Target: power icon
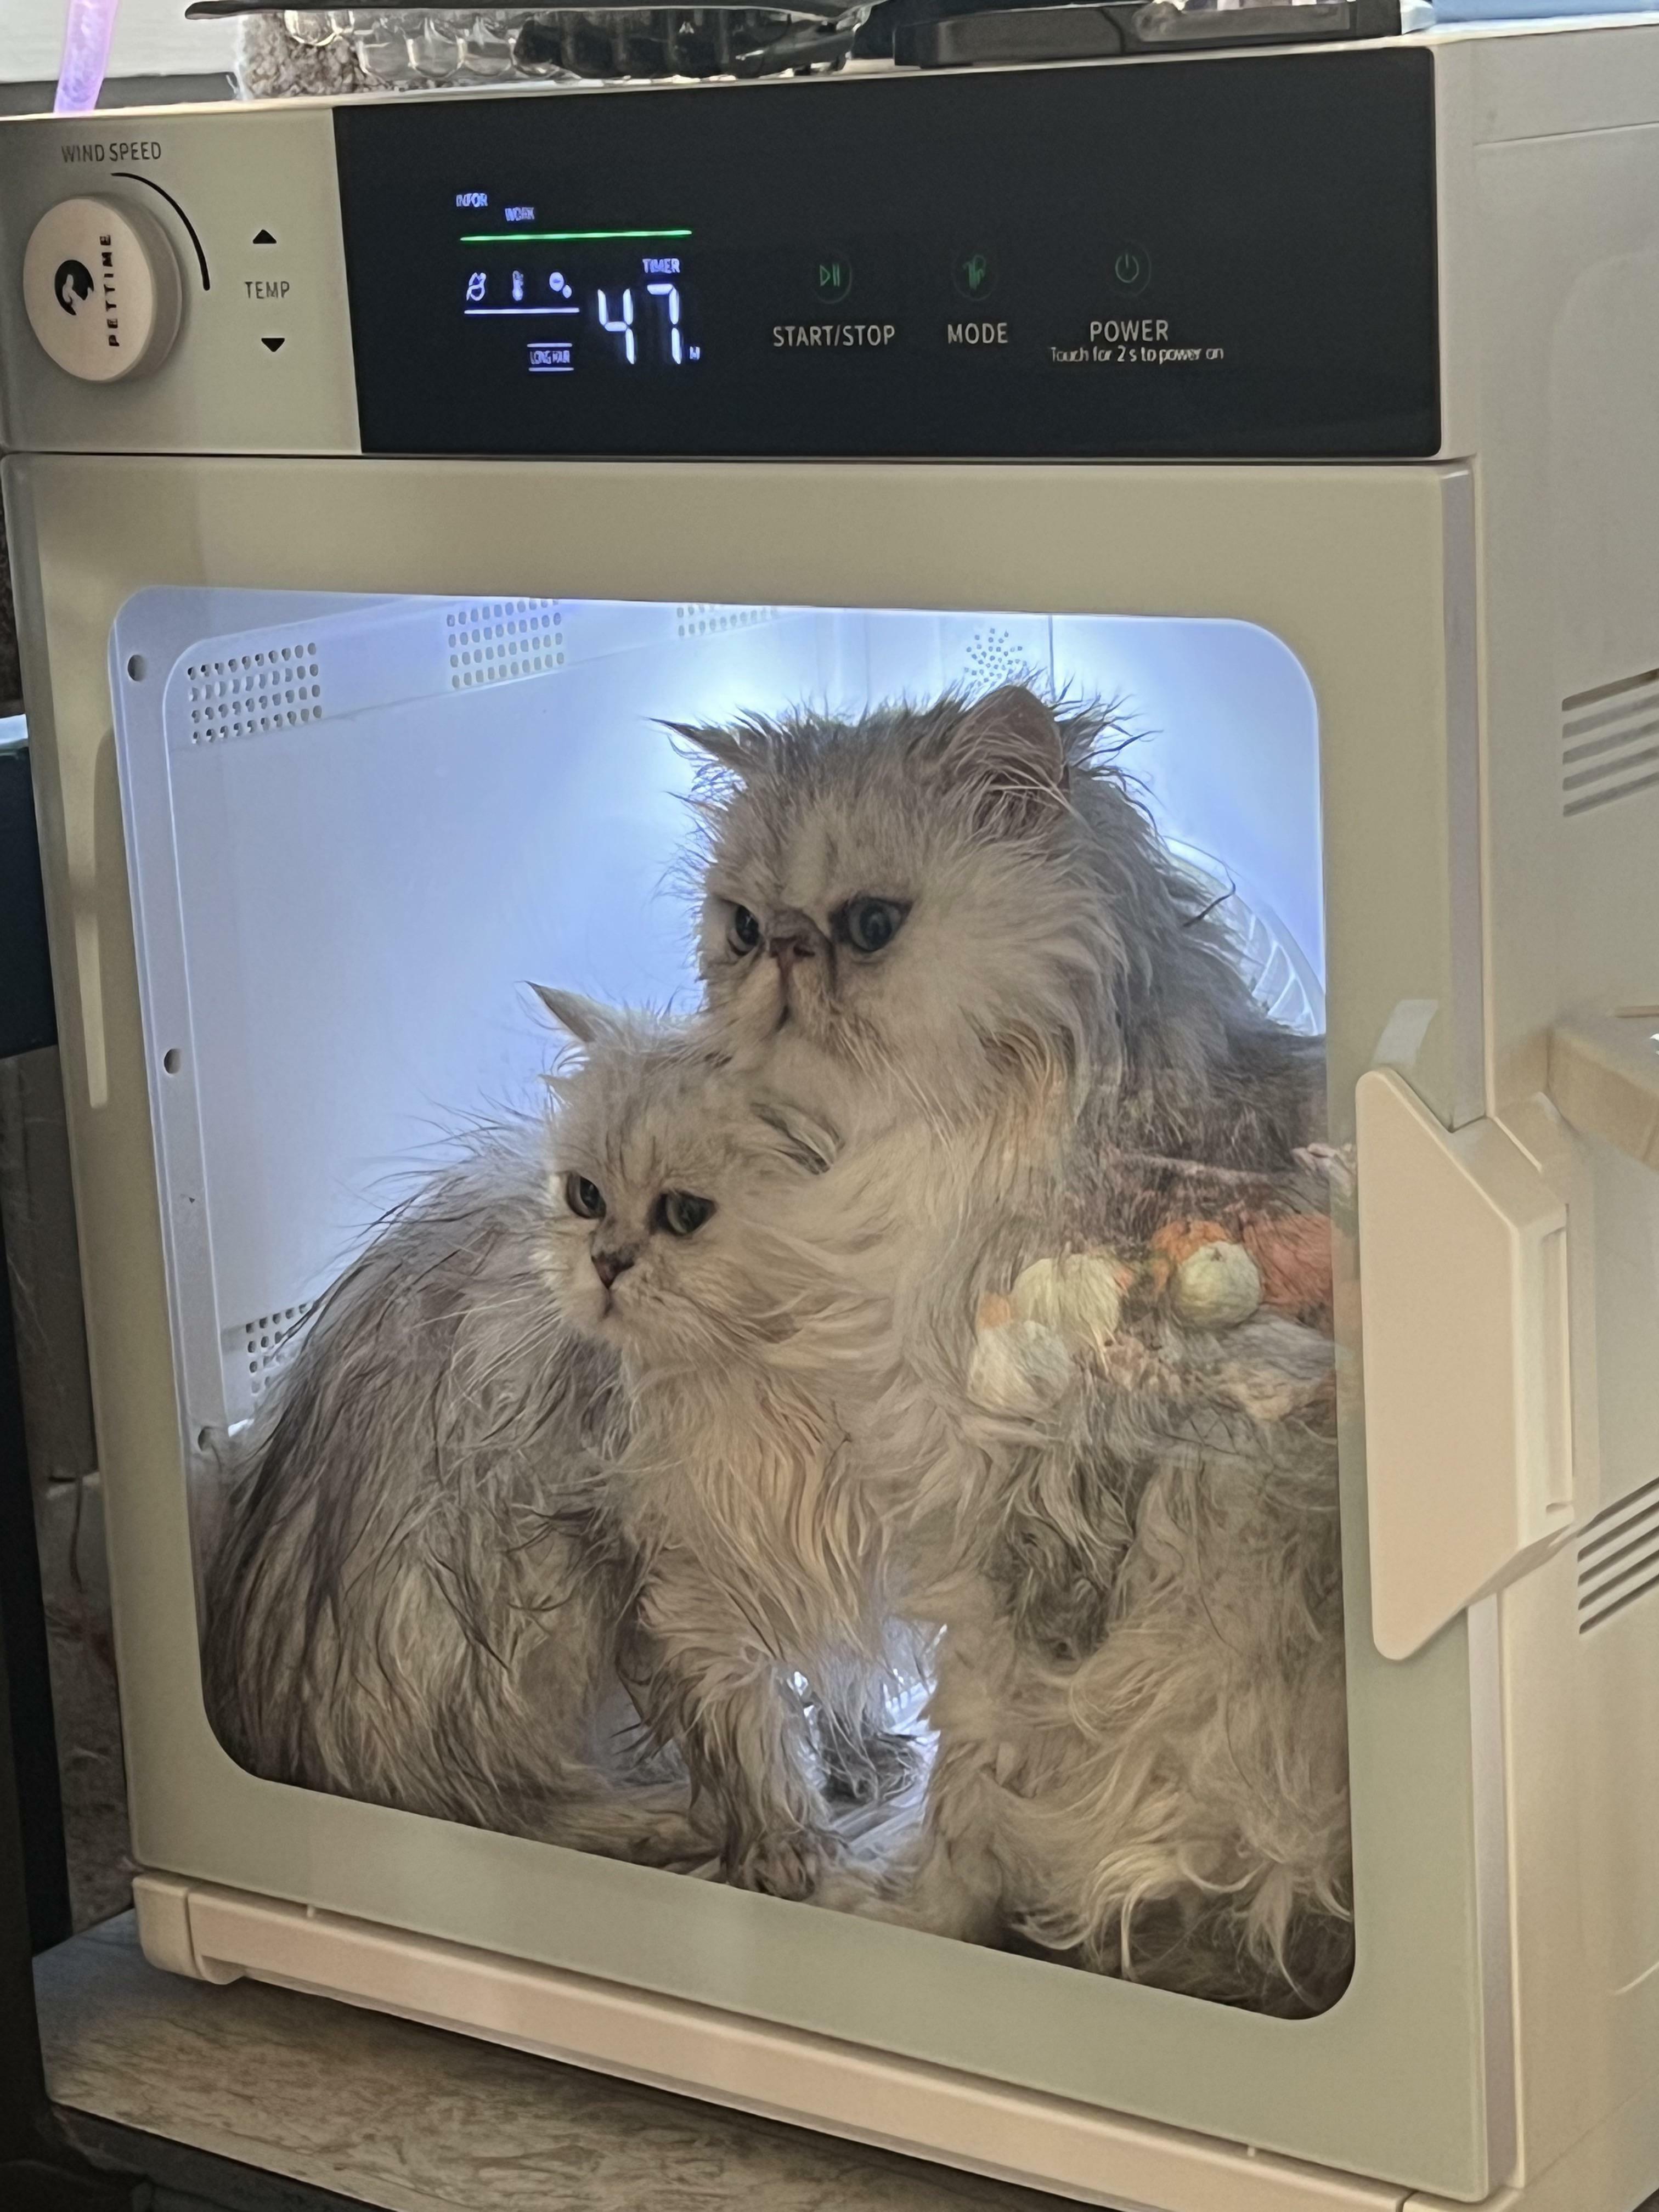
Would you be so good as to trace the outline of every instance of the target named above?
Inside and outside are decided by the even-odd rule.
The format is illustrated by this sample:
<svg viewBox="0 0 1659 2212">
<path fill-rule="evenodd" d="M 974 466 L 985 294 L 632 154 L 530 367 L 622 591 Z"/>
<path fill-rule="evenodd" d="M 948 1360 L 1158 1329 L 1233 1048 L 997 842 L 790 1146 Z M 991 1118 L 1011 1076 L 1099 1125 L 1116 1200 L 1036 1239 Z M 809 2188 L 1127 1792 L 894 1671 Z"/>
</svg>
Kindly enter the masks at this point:
<svg viewBox="0 0 1659 2212">
<path fill-rule="evenodd" d="M 1112 278 L 1116 288 L 1124 293 L 1137 294 L 1143 290 L 1150 281 L 1151 270 L 1150 258 L 1144 247 L 1133 242 L 1126 242 L 1117 250 L 1112 264 Z"/>
</svg>

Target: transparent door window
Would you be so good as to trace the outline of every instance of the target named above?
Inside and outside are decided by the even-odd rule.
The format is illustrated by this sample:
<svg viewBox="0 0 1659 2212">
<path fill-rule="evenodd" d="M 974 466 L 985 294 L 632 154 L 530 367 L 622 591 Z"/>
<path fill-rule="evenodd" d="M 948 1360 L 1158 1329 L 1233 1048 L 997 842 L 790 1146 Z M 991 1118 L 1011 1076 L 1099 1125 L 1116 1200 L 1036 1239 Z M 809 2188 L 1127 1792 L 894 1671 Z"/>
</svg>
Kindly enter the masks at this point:
<svg viewBox="0 0 1659 2212">
<path fill-rule="evenodd" d="M 212 1721 L 232 1754 L 263 1777 L 477 1824 L 1277 2013 L 1319 2011 L 1340 1994 L 1351 1958 L 1328 1209 L 1348 1163 L 1323 1141 L 1324 956 L 1316 702 L 1296 657 L 1265 630 L 1218 620 L 230 592 L 142 594 L 117 625 L 121 753 Z"/>
</svg>

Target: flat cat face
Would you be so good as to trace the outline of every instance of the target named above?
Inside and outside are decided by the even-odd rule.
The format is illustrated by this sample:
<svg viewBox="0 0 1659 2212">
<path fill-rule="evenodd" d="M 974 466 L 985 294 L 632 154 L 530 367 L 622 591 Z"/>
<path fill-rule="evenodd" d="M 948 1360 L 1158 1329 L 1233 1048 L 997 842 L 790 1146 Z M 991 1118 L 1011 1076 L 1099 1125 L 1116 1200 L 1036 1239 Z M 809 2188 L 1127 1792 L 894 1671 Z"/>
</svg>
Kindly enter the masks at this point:
<svg viewBox="0 0 1659 2212">
<path fill-rule="evenodd" d="M 833 1161 L 837 1140 L 822 1121 L 763 1097 L 690 1030 L 595 1006 L 570 994 L 545 992 L 543 998 L 585 1050 L 578 1066 L 551 1079 L 559 1105 L 550 1130 L 548 1273 L 556 1310 L 566 1323 L 650 1366 L 727 1359 L 783 1342 L 799 1323 L 805 1286 L 811 1282 L 810 1210 L 801 1201 Z"/>
<path fill-rule="evenodd" d="M 715 761 L 702 799 L 707 843 L 699 957 L 710 1011 L 741 1049 L 759 1053 L 794 1095 L 829 1097 L 842 1112 L 874 1096 L 892 1112 L 948 1125 L 1013 1085 L 1066 1084 L 1087 1060 L 1122 949 L 1090 867 L 1087 837 L 1069 801 L 1074 762 L 1100 726 L 1081 716 L 1065 726 L 1030 690 L 1013 685 L 971 704 L 951 699 L 925 711 L 886 708 L 854 725 L 809 717 L 684 732 Z"/>
</svg>

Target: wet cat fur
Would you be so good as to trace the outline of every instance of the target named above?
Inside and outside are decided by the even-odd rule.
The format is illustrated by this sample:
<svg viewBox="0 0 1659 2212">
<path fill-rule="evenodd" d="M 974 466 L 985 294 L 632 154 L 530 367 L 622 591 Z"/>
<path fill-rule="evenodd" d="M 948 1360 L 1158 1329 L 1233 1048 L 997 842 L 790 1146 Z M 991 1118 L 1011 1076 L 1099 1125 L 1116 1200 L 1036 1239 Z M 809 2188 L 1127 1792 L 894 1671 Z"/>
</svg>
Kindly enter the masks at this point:
<svg viewBox="0 0 1659 2212">
<path fill-rule="evenodd" d="M 621 1650 L 623 1675 L 657 1738 L 683 1757 L 727 1880 L 777 1895 L 807 1896 L 836 1845 L 827 1792 L 868 1799 L 904 1778 L 906 1747 L 882 1723 L 906 1656 L 892 1633 L 882 1516 L 846 1441 L 887 1316 L 865 1284 L 856 1221 L 850 1237 L 839 1188 L 839 1136 L 821 1113 L 781 1103 L 702 1054 L 686 1052 L 682 1032 L 561 994 L 543 994 L 585 1050 L 578 1066 L 555 1079 L 554 1182 L 572 1194 L 549 1226 L 547 1269 L 554 1307 L 566 1326 L 616 1353 L 627 1425 L 611 1469 L 617 1517 L 640 1566 L 638 1589 Z"/>
<path fill-rule="evenodd" d="M 1010 686 L 980 700 L 884 708 L 854 722 L 808 714 L 684 733 L 712 759 L 699 795 L 705 839 L 702 960 L 709 1007 L 787 1093 L 818 1098 L 855 1139 L 859 1197 L 884 1258 L 902 1353 L 859 1447 L 906 1517 L 903 1604 L 946 1626 L 931 1716 L 940 1734 L 922 1845 L 881 1910 L 962 1936 L 1031 1942 L 1098 1966 L 1285 2010 L 1328 2002 L 1346 1967 L 1347 1836 L 1334 1447 L 1323 1407 L 1288 1425 L 1217 1397 L 1200 1337 L 1146 1346 L 1168 1378 L 1156 1402 L 1123 1376 L 1092 1376 L 1037 1428 L 976 1410 L 963 1395 L 976 1303 L 1036 1256 L 1133 1231 L 1150 1182 L 1249 1171 L 1305 1185 L 1301 1149 L 1323 1134 L 1322 1046 L 1273 1025 L 1250 1000 L 1224 926 L 1164 849 L 1118 759 L 1109 719 Z M 1328 1387 L 1329 1346 L 1316 1338 L 1294 1352 Z"/>
<path fill-rule="evenodd" d="M 209 1576 L 204 1668 L 210 1717 L 230 1755 L 264 1778 L 586 1848 L 658 1860 L 701 1854 L 685 1816 L 684 1785 L 653 1792 L 620 1789 L 632 1717 L 615 1694 L 615 1639 L 633 1604 L 639 1574 L 607 1492 L 606 1472 L 621 1408 L 616 1356 L 558 1323 L 541 1262 L 553 1206 L 539 1122 L 480 1132 L 461 1158 L 390 1218 L 328 1295 L 258 1424 Z"/>
<path fill-rule="evenodd" d="M 801 1895 L 830 1844 L 826 1792 L 868 1799 L 902 1778 L 904 1748 L 883 1733 L 887 1631 L 874 1533 L 836 1485 L 840 1434 L 824 1385 L 847 1370 L 869 1307 L 837 1287 L 836 1260 L 793 1196 L 827 1173 L 836 1139 L 818 1120 L 768 1103 L 688 1030 L 550 991 L 542 995 L 585 1055 L 555 1078 L 550 1122 L 481 1133 L 465 1159 L 390 1222 L 331 1296 L 278 1390 L 212 1571 L 205 1663 L 210 1713 L 231 1754 L 263 1776 L 618 1855 L 689 1865 L 715 1852 L 729 1879 Z M 647 1734 L 690 1785 L 641 1786 Z M 662 1224 L 665 1193 L 691 1200 L 708 1215 L 680 1237 Z M 572 1179 L 591 1177 L 600 1218 L 572 1209 Z"/>
</svg>

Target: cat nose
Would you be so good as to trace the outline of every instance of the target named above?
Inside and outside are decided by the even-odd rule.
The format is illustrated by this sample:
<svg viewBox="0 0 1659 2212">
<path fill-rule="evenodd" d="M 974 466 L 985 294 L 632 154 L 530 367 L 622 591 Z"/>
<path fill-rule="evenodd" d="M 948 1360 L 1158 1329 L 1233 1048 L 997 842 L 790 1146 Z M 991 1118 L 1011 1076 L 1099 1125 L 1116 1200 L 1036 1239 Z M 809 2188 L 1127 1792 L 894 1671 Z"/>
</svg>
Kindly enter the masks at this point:
<svg viewBox="0 0 1659 2212">
<path fill-rule="evenodd" d="M 785 908 L 775 917 L 768 936 L 768 951 L 777 963 L 781 975 L 786 979 L 794 961 L 815 957 L 818 933 L 810 917 L 801 911 Z"/>
<path fill-rule="evenodd" d="M 635 1255 L 632 1250 L 612 1250 L 593 1253 L 592 1265 L 601 1281 L 608 1290 L 620 1275 L 634 1266 Z"/>
</svg>

